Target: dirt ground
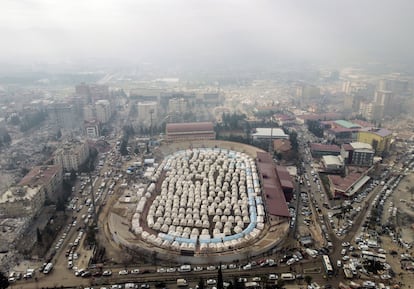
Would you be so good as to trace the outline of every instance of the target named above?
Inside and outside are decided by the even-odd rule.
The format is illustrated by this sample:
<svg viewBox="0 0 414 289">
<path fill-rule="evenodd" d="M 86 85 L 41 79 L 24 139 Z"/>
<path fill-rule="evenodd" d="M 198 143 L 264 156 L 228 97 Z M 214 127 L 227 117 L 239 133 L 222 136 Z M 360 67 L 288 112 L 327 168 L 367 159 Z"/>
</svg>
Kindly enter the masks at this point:
<svg viewBox="0 0 414 289">
<path fill-rule="evenodd" d="M 398 187 L 394 190 L 394 194 L 391 196 L 390 201 L 394 203 L 392 204 L 397 207 L 398 223 L 403 240 L 409 243 L 414 242 L 414 228 L 412 227 L 414 223 L 414 201 L 410 192 L 410 188 L 414 188 L 414 172 L 411 172 L 410 174 L 403 178 Z"/>
</svg>

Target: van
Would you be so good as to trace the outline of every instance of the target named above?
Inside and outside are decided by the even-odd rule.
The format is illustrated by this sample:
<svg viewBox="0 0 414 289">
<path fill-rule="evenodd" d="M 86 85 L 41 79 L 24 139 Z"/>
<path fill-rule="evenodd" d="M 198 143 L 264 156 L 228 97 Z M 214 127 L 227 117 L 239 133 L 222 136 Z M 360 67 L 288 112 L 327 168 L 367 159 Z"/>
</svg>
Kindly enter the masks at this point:
<svg viewBox="0 0 414 289">
<path fill-rule="evenodd" d="M 280 275 L 280 279 L 285 281 L 294 280 L 296 279 L 294 274 L 290 273 L 283 273 Z"/>
<path fill-rule="evenodd" d="M 185 280 L 187 279 L 180 278 L 176 280 L 177 284 L 177 287 L 184 287 L 188 285 L 187 281 Z"/>
</svg>

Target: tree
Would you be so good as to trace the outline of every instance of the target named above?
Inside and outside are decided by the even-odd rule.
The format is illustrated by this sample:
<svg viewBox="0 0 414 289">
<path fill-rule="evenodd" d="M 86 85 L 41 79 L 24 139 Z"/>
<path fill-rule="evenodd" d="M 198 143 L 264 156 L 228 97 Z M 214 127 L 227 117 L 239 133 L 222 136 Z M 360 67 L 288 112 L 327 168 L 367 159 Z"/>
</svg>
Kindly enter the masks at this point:
<svg viewBox="0 0 414 289">
<path fill-rule="evenodd" d="M 96 242 L 96 238 L 95 227 L 91 226 L 88 226 L 86 233 L 86 235 L 85 240 L 88 245 L 94 245 Z"/>
<path fill-rule="evenodd" d="M 240 282 L 237 278 L 238 277 L 234 277 L 234 289 L 245 289 L 245 284 L 244 282 Z"/>
<path fill-rule="evenodd" d="M 56 139 L 58 140 L 62 137 L 62 133 L 60 129 L 59 129 L 56 134 Z"/>
<path fill-rule="evenodd" d="M 198 289 L 204 289 L 205 287 L 204 280 L 201 276 L 198 283 Z"/>
<path fill-rule="evenodd" d="M 306 275 L 304 278 L 305 282 L 309 285 L 311 284 L 312 280 L 312 276 Z"/>
<path fill-rule="evenodd" d="M 4 289 L 8 287 L 9 286 L 9 282 L 7 277 L 5 276 L 3 272 L 0 272 L 0 289 Z"/>
<path fill-rule="evenodd" d="M 278 279 L 276 284 L 276 288 L 280 288 L 279 289 L 283 288 L 283 287 L 285 283 L 285 281 L 281 279 Z"/>
<path fill-rule="evenodd" d="M 65 202 L 64 198 L 60 197 L 59 197 L 56 204 L 56 211 L 61 211 L 65 212 Z"/>
<path fill-rule="evenodd" d="M 38 227 L 36 231 L 37 235 L 37 243 L 39 244 L 43 244 L 43 241 L 41 233 L 39 228 Z"/>
<path fill-rule="evenodd" d="M 221 263 L 218 270 L 217 286 L 217 289 L 224 289 L 223 282 L 223 277 L 222 270 L 221 266 L 222 268 Z"/>
</svg>

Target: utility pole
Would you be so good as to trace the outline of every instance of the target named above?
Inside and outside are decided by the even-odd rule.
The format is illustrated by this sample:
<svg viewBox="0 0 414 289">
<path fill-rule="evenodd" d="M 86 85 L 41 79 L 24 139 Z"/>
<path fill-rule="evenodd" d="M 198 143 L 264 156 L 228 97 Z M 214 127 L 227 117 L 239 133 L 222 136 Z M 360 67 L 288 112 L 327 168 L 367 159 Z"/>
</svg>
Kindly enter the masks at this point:
<svg viewBox="0 0 414 289">
<path fill-rule="evenodd" d="M 269 153 L 272 157 L 273 159 L 273 152 L 272 154 L 273 147 L 272 143 L 273 139 L 273 127 L 271 126 L 270 129 L 270 136 L 269 147 L 268 151 L 269 149 Z M 271 125 L 272 125 L 273 124 L 269 124 Z"/>
<path fill-rule="evenodd" d="M 90 189 L 91 203 L 93 207 L 93 212 L 92 210 L 93 218 L 93 223 L 96 227 L 97 223 L 97 217 L 95 201 L 94 192 L 94 187 L 91 173 L 89 171 L 89 177 Z"/>
<path fill-rule="evenodd" d="M 152 140 L 153 134 L 153 117 L 154 109 L 150 109 L 149 113 L 150 111 L 150 140 Z"/>
</svg>

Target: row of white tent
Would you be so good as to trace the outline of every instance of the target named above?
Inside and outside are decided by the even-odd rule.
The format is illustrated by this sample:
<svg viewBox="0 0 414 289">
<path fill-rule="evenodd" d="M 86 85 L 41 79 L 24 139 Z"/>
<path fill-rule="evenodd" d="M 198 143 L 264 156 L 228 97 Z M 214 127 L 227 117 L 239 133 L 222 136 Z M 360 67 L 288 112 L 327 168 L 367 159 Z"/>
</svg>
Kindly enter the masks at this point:
<svg viewBox="0 0 414 289">
<path fill-rule="evenodd" d="M 264 209 L 262 200 L 260 196 L 260 187 L 254 161 L 245 154 L 233 151 L 216 149 L 191 150 L 180 151 L 166 158 L 158 168 L 153 178 L 154 181 L 158 180 L 162 168 L 167 171 L 167 176 L 161 185 L 161 190 L 150 207 L 146 218 L 147 226 L 156 231 L 157 235 L 144 231 L 140 225 L 140 219 L 146 205 L 147 200 L 155 190 L 155 183 L 151 184 L 144 195 L 140 192 L 141 197 L 132 220 L 132 231 L 145 241 L 157 246 L 172 249 L 195 249 L 198 242 L 202 251 L 220 251 L 244 245 L 251 240 L 257 238 L 264 227 Z M 205 173 L 205 169 L 210 170 Z M 192 172 L 197 171 L 196 175 Z"/>
</svg>

